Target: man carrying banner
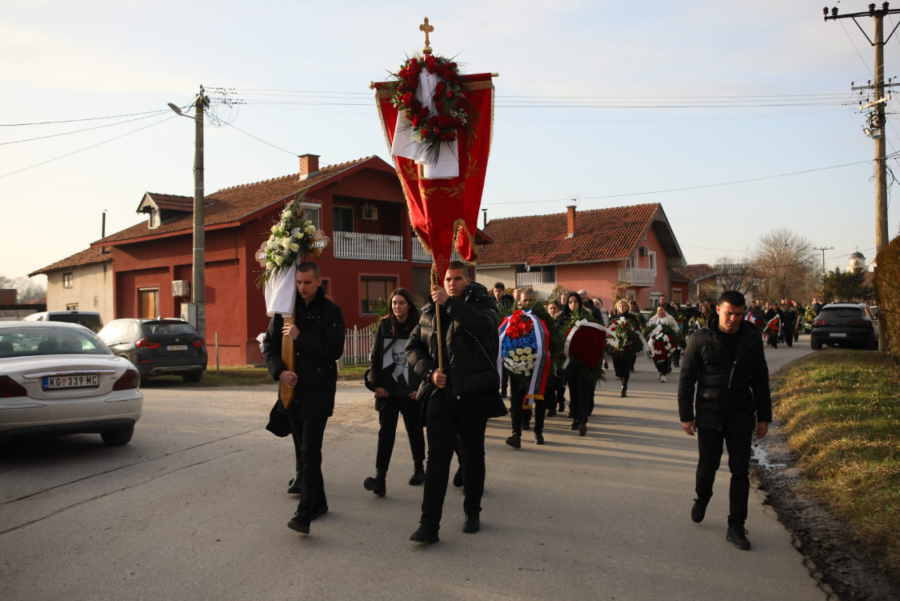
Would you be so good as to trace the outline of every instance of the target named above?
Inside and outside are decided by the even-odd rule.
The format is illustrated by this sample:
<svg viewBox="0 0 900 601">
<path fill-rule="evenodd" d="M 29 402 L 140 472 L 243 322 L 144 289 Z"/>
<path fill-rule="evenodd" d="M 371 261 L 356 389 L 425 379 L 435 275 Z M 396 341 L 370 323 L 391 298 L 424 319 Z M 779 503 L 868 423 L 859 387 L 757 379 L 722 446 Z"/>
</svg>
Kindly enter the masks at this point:
<svg viewBox="0 0 900 601">
<path fill-rule="evenodd" d="M 465 521 L 463 533 L 477 533 L 480 528 L 480 506 L 485 480 L 485 435 L 487 418 L 506 416 L 507 410 L 498 393 L 500 381 L 497 369 L 499 316 L 496 301 L 483 286 L 468 280 L 466 265 L 459 261 L 451 261 L 444 277 L 444 287 L 434 286 L 431 295 L 433 303 L 425 307 L 418 325 L 411 334 L 406 348 L 410 366 L 423 381 L 418 397 L 427 402 L 426 423 L 428 454 L 420 528 L 410 537 L 411 541 L 428 544 L 437 542 L 454 445 L 458 441 L 463 476 Z M 444 369 L 440 370 L 440 356 Z"/>
<path fill-rule="evenodd" d="M 304 534 L 309 534 L 311 521 L 328 511 L 321 466 L 322 462 L 322 442 L 328 418 L 333 414 L 337 376 L 337 361 L 344 352 L 345 325 L 340 307 L 325 297 L 320 270 L 316 263 L 304 262 L 297 265 L 295 277 L 297 293 L 294 324 L 285 325 L 283 316 L 277 313 L 272 317 L 263 342 L 263 351 L 269 371 L 273 378 L 294 391 L 294 399 L 287 408 L 295 443 L 301 445 L 302 466 L 298 466 L 298 476 L 301 480 L 301 494 L 298 508 L 288 525 L 291 529 Z M 281 356 L 283 335 L 294 339 L 296 371 L 287 370 Z"/>
</svg>

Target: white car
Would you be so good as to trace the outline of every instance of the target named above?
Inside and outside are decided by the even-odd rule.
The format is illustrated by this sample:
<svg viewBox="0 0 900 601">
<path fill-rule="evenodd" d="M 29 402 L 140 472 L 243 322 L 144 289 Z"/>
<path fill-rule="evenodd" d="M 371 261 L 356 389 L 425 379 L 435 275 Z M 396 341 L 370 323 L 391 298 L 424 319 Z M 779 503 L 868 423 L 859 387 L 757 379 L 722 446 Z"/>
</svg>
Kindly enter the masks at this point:
<svg viewBox="0 0 900 601">
<path fill-rule="evenodd" d="M 113 446 L 125 445 L 131 440 L 135 423 L 141 418 L 143 397 L 139 389 L 141 377 L 134 365 L 125 358 L 115 356 L 92 331 L 81 325 L 59 322 L 0 322 L 0 439 L 37 434 L 99 433 L 106 444 Z"/>
</svg>

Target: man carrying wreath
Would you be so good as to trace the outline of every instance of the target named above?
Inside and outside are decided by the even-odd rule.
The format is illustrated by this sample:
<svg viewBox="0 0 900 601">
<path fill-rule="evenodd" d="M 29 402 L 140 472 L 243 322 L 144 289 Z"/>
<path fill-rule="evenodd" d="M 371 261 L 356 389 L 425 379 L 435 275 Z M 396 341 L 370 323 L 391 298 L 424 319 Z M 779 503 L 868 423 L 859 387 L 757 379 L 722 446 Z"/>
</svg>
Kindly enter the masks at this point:
<svg viewBox="0 0 900 601">
<path fill-rule="evenodd" d="M 297 477 L 301 483 L 301 494 L 298 508 L 288 525 L 291 529 L 304 534 L 309 534 L 311 521 L 328 511 L 321 466 L 323 437 L 328 418 L 332 416 L 335 402 L 337 375 L 337 361 L 344 352 L 345 326 L 340 307 L 325 297 L 320 270 L 315 262 L 302 262 L 296 268 L 295 324 L 285 325 L 283 317 L 276 313 L 271 320 L 263 342 L 263 351 L 270 374 L 276 380 L 295 390 L 294 399 L 287 410 L 295 443 L 299 447 L 301 463 L 298 467 Z M 283 336 L 289 336 L 294 340 L 296 372 L 287 370 L 281 357 Z"/>
</svg>

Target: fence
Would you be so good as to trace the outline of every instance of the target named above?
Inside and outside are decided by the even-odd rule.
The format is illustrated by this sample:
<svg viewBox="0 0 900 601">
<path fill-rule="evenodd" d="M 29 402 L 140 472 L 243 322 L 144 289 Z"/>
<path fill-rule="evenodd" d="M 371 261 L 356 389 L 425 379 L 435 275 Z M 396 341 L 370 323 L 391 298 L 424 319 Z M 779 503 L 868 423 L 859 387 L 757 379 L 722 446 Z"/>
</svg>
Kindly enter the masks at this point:
<svg viewBox="0 0 900 601">
<path fill-rule="evenodd" d="M 395 236 L 375 234 L 369 234 L 350 232 L 334 232 L 333 246 L 335 258 L 342 258 L 372 260 L 404 261 L 403 252 L 403 236 Z"/>
<path fill-rule="evenodd" d="M 534 272 L 525 272 L 516 274 L 516 287 L 526 287 L 541 284 L 556 284 L 556 277 L 555 272 L 545 272 L 538 271 Z"/>
<path fill-rule="evenodd" d="M 374 343 L 374 334 L 371 328 L 367 327 L 360 329 L 354 325 L 353 329 L 348 328 L 346 332 L 344 353 L 339 362 L 339 369 L 349 366 L 367 365 L 369 361 L 369 357 Z"/>
</svg>

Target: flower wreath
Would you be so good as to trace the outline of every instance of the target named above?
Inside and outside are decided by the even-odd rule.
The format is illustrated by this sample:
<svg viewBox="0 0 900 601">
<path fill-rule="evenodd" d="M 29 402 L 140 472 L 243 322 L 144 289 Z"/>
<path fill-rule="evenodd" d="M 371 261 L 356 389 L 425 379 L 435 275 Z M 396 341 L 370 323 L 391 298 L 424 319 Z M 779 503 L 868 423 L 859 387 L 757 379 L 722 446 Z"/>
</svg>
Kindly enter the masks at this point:
<svg viewBox="0 0 900 601">
<path fill-rule="evenodd" d="M 437 158 L 441 142 L 449 142 L 457 139 L 458 129 L 468 123 L 468 114 L 464 107 L 465 98 L 457 63 L 443 57 L 439 57 L 429 54 L 423 58 L 419 56 L 408 59 L 395 75 L 398 80 L 391 99 L 392 104 L 400 111 L 404 113 L 413 131 L 412 136 L 414 140 L 425 145 L 426 153 Z M 431 74 L 436 74 L 440 80 L 436 86 L 432 98 L 437 112 L 432 115 L 429 110 L 418 98 L 416 92 L 419 87 L 419 76 L 424 69 Z"/>
<path fill-rule="evenodd" d="M 608 328 L 612 334 L 606 338 L 607 352 L 616 359 L 630 359 L 643 349 L 643 344 L 638 332 L 630 321 L 624 317 L 620 317 L 611 321 Z"/>
<path fill-rule="evenodd" d="M 304 218 L 304 210 L 300 205 L 303 199 L 303 193 L 288 202 L 281 214 L 279 220 L 272 225 L 269 238 L 265 243 L 265 269 L 258 279 L 257 283 L 260 287 L 277 278 L 282 271 L 288 269 L 301 256 L 312 252 L 312 244 L 317 230 L 313 222 Z"/>
</svg>

